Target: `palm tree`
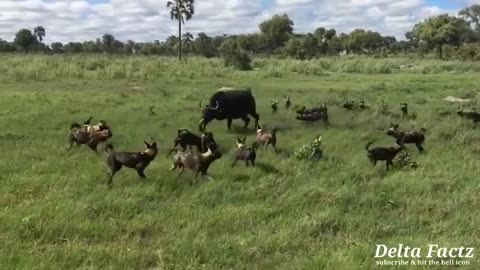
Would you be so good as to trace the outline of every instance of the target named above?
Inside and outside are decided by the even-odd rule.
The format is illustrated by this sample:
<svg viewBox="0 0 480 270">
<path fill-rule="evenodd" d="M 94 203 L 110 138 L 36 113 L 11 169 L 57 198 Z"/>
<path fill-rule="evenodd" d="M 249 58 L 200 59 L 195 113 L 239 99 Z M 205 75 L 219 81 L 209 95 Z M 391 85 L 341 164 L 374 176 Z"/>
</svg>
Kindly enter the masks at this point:
<svg viewBox="0 0 480 270">
<path fill-rule="evenodd" d="M 42 26 L 38 26 L 34 28 L 34 35 L 39 42 L 41 43 L 46 34 L 46 31 L 44 27 Z"/>
<path fill-rule="evenodd" d="M 181 47 L 182 37 L 181 30 L 182 24 L 185 24 L 185 20 L 189 20 L 193 17 L 194 13 L 194 0 L 173 0 L 167 2 L 167 8 L 171 8 L 170 13 L 171 19 L 174 20 L 174 19 L 178 21 L 178 27 L 179 32 L 178 39 L 179 44 L 178 49 L 179 60 L 181 60 L 182 54 Z"/>
</svg>

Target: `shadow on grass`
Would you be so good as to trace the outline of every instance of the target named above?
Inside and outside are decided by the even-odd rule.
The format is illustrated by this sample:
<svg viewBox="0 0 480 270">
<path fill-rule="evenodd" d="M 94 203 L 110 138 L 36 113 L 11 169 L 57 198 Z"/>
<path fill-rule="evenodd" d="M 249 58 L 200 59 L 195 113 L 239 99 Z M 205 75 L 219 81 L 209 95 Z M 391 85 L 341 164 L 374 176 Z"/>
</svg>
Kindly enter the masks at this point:
<svg viewBox="0 0 480 270">
<path fill-rule="evenodd" d="M 275 155 L 281 156 L 287 158 L 288 158 L 294 155 L 294 151 L 290 149 L 278 148 L 277 148 L 275 152 L 274 151 Z"/>
<path fill-rule="evenodd" d="M 232 125 L 232 133 L 234 133 L 240 135 L 251 135 L 256 134 L 256 130 L 253 128 L 249 127 L 245 128 L 242 126 L 236 126 Z"/>
<path fill-rule="evenodd" d="M 277 168 L 267 163 L 259 162 L 256 163 L 256 168 L 261 170 L 262 171 L 266 173 L 273 174 L 283 174 Z"/>
<path fill-rule="evenodd" d="M 238 175 L 235 175 L 231 177 L 231 180 L 234 182 L 249 182 L 249 181 L 251 178 L 251 176 L 246 174 L 242 174 Z"/>
</svg>

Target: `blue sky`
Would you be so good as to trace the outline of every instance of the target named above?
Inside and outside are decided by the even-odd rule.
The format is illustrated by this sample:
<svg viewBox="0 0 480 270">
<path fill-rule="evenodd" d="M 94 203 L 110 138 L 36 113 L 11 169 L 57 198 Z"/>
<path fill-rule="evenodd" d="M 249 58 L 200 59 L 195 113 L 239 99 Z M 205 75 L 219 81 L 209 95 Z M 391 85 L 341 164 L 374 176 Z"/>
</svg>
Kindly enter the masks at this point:
<svg viewBox="0 0 480 270">
<path fill-rule="evenodd" d="M 225 34 L 253 33 L 258 31 L 258 24 L 276 14 L 287 13 L 295 24 L 294 28 L 296 32 L 314 31 L 317 27 L 335 28 L 339 32 L 349 32 L 356 28 L 365 28 L 402 38 L 405 32 L 411 29 L 413 25 L 429 16 L 445 13 L 456 14 L 461 7 L 480 2 L 480 0 L 197 0 L 195 5 L 196 11 L 194 18 L 185 25 L 185 30 L 194 34 L 204 32 L 210 35 Z M 138 41 L 162 40 L 177 32 L 177 25 L 170 20 L 165 0 L 0 0 L 0 39 L 12 40 L 16 31 L 21 28 L 33 29 L 37 25 L 43 25 L 47 31 L 46 42 L 59 41 L 77 41 L 92 40 L 107 32 L 124 41 L 131 39 Z"/>
</svg>

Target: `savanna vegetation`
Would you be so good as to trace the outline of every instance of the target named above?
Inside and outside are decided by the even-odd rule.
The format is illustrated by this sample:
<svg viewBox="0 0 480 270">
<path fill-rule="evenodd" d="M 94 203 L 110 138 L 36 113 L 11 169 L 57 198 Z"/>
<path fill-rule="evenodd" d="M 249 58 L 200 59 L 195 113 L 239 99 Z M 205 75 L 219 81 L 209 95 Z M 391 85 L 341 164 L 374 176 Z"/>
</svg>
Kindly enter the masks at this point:
<svg viewBox="0 0 480 270">
<path fill-rule="evenodd" d="M 177 53 L 180 60 L 182 55 L 193 56 L 201 56 L 209 58 L 219 56 L 224 57 L 224 64 L 243 70 L 251 69 L 251 59 L 260 56 L 265 57 L 290 58 L 302 60 L 341 55 L 367 55 L 377 57 L 389 57 L 400 56 L 471 60 L 480 60 L 480 48 L 478 44 L 480 40 L 480 5 L 475 4 L 461 9 L 456 17 L 445 14 L 430 17 L 416 24 L 405 35 L 405 39 L 400 40 L 392 36 L 385 36 L 380 33 L 366 29 L 356 29 L 348 33 L 341 33 L 335 29 L 327 29 L 321 26 L 310 33 L 295 33 L 293 21 L 285 14 L 278 14 L 261 23 L 257 33 L 250 34 L 209 36 L 205 33 L 199 33 L 195 38 L 191 33 L 182 31 L 186 22 L 195 23 L 194 0 L 167 1 L 171 19 L 178 24 L 178 36 L 173 35 L 162 41 L 158 40 L 151 42 L 122 41 L 107 33 L 93 41 L 54 42 L 48 45 L 42 42 L 48 33 L 44 27 L 38 26 L 33 29 L 20 29 L 11 42 L 0 39 L 0 52 L 40 52 L 49 54 L 104 53 L 122 55 L 140 54 L 145 55 L 173 56 Z"/>
<path fill-rule="evenodd" d="M 474 107 L 479 101 L 477 80 L 480 64 L 473 62 L 403 59 L 373 59 L 369 57 L 326 58 L 304 61 L 297 60 L 253 59 L 251 71 L 238 71 L 218 59 L 188 58 L 186 66 L 172 58 L 68 55 L 52 56 L 9 54 L 0 57 L 0 269 L 371 269 L 375 267 L 375 244 L 421 246 L 433 243 L 450 247 L 479 245 L 478 179 L 480 146 L 478 132 L 470 121 L 462 121 L 455 113 L 459 105 L 442 100 L 447 96 L 471 99 L 467 106 Z M 236 120 L 232 132 L 227 131 L 225 122 L 212 122 L 208 127 L 214 134 L 224 156 L 208 170 L 214 180 L 201 180 L 194 187 L 190 171 L 181 176 L 168 172 L 172 159 L 165 157 L 179 128 L 188 128 L 196 133 L 200 115 L 199 100 L 206 101 L 214 90 L 224 86 L 251 87 L 256 98 L 262 124 L 269 128 L 278 127 L 278 152 L 258 150 L 256 168 L 246 168 L 242 162 L 232 169 L 236 138 L 246 136 L 248 145 L 253 141 L 255 129 L 244 130 Z M 67 151 L 67 136 L 71 122 L 83 122 L 89 116 L 107 120 L 113 131 L 112 143 L 117 150 L 142 151 L 144 140 L 158 142 L 160 153 L 145 172 L 148 178 L 141 181 L 133 170 L 122 170 L 116 176 L 112 188 L 108 188 L 105 153 L 94 153 L 84 146 Z M 396 160 L 394 170 L 387 172 L 383 163 L 373 167 L 366 155 L 365 144 L 376 138 L 375 146 L 392 146 L 396 141 L 385 133 L 391 122 L 406 130 L 423 128 L 427 129 L 424 155 L 408 144 L 407 151 L 418 167 L 403 166 Z M 308 125 L 295 120 L 295 108 L 299 106 L 316 106 L 325 102 L 329 107 L 330 127 L 320 123 Z M 346 101 L 364 99 L 368 107 L 365 111 L 345 111 L 341 105 Z M 321 135 L 322 156 L 309 160 L 308 147 L 317 147 L 314 140 Z M 410 117 L 401 119 L 400 102 L 408 102 Z M 286 111 L 282 103 L 284 94 L 292 98 L 293 107 Z M 280 100 L 278 111 L 271 113 L 270 102 L 273 98 Z M 401 64 L 413 64 L 408 68 L 396 69 Z M 470 261 L 474 268 L 479 263 L 475 258 Z M 415 269 L 433 269 L 425 265 Z"/>
</svg>

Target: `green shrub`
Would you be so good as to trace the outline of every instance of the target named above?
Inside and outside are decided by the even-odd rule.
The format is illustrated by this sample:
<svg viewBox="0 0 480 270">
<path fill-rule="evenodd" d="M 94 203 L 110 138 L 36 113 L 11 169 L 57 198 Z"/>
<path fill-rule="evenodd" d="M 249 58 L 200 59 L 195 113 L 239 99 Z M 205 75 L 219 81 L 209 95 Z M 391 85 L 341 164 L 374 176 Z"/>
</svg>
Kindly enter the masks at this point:
<svg viewBox="0 0 480 270">
<path fill-rule="evenodd" d="M 323 151 L 322 138 L 323 137 L 319 136 L 312 142 L 308 144 L 303 145 L 296 153 L 296 157 L 300 160 L 308 160 L 315 161 L 320 160 L 323 156 Z"/>
<path fill-rule="evenodd" d="M 457 51 L 457 57 L 463 60 L 469 60 L 476 61 L 480 60 L 480 45 L 476 44 L 463 44 Z"/>
<path fill-rule="evenodd" d="M 235 69 L 242 70 L 251 70 L 252 68 L 251 63 L 252 61 L 246 50 L 242 48 L 237 39 L 228 39 L 221 44 L 220 51 L 222 56 L 224 60 L 224 65 L 234 67 Z"/>
</svg>

